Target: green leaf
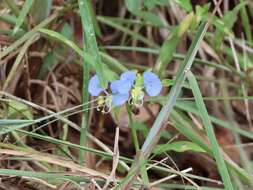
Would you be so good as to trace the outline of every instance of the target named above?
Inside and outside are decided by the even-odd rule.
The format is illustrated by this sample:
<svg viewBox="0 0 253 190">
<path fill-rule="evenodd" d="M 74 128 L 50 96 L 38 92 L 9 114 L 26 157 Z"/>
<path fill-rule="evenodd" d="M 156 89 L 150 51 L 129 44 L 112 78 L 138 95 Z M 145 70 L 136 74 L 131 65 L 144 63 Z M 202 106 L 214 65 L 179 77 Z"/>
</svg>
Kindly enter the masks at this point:
<svg viewBox="0 0 253 190">
<path fill-rule="evenodd" d="M 105 68 L 103 67 L 101 59 L 98 48 L 95 34 L 91 16 L 91 11 L 89 10 L 89 6 L 87 0 L 79 0 L 79 7 L 82 24 L 82 26 L 84 33 L 85 40 L 86 44 L 84 45 L 88 48 L 87 49 L 85 53 L 83 50 L 82 54 L 86 53 L 86 52 L 91 55 L 94 60 L 94 67 L 98 76 L 100 83 L 103 88 L 107 88 L 107 75 L 105 75 Z"/>
<path fill-rule="evenodd" d="M 60 34 L 61 34 L 65 37 L 69 39 L 73 39 L 73 34 L 74 32 L 71 26 L 67 23 L 65 23 L 62 28 L 60 32 Z"/>
<path fill-rule="evenodd" d="M 147 160 L 144 158 L 146 157 L 140 156 L 140 171 L 143 182 L 144 187 L 145 186 L 148 186 L 149 182 L 149 180 L 147 172 Z"/>
<path fill-rule="evenodd" d="M 148 133 L 148 129 L 146 125 L 144 123 L 136 121 L 134 121 L 132 125 L 133 128 L 137 131 L 141 132 L 144 136 L 145 137 L 146 137 Z"/>
<path fill-rule="evenodd" d="M 149 46 L 153 47 L 158 48 L 159 46 L 151 40 L 142 35 L 137 32 L 135 32 L 120 24 L 119 24 L 116 22 L 110 19 L 107 18 L 109 17 L 98 16 L 97 19 L 104 24 L 114 28 L 125 33 L 126 34 L 130 35 L 133 39 L 136 39 L 144 43 Z"/>
<path fill-rule="evenodd" d="M 214 130 L 208 113 L 201 94 L 200 90 L 198 86 L 197 81 L 193 74 L 190 72 L 188 75 L 188 79 L 195 99 L 199 112 L 200 110 L 202 120 L 205 127 L 206 133 L 209 139 L 211 146 L 212 151 L 215 159 L 221 176 L 224 183 L 225 188 L 233 190 L 234 189 L 230 178 L 228 170 L 226 165 L 220 148 L 215 136 Z"/>
<path fill-rule="evenodd" d="M 91 16 L 92 21 L 94 28 L 95 33 L 100 37 L 102 37 L 102 33 L 97 20 L 95 11 L 94 10 L 92 0 L 88 0 L 88 6 Z"/>
<path fill-rule="evenodd" d="M 202 152 L 207 152 L 198 145 L 192 142 L 188 141 L 177 141 L 179 142 L 170 143 L 159 145 L 158 145 L 154 148 L 153 153 L 157 154 L 161 154 L 165 152 L 170 151 L 183 152 L 187 151 Z"/>
<path fill-rule="evenodd" d="M 241 8 L 240 13 L 242 21 L 242 24 L 246 35 L 246 39 L 250 42 L 252 42 L 252 34 L 251 30 L 250 17 L 247 13 L 247 10 L 246 5 L 245 3 L 244 7 Z M 240 0 L 240 1 L 242 4 L 244 0 Z"/>
<path fill-rule="evenodd" d="M 181 40 L 183 35 L 184 35 L 187 30 L 191 25 L 192 22 L 194 18 L 194 16 L 192 12 L 191 14 L 187 15 L 183 21 L 181 22 L 179 26 L 174 29 L 169 37 L 163 44 L 160 50 L 159 56 L 155 66 L 155 71 L 160 75 L 162 75 L 162 73 L 166 68 L 172 59 L 174 54 L 175 54 L 177 46 Z"/>
<path fill-rule="evenodd" d="M 40 32 L 45 34 L 56 40 L 60 40 L 59 41 L 64 43 L 66 45 L 70 47 L 74 50 L 81 56 L 83 56 L 82 53 L 82 49 L 77 46 L 74 42 L 66 38 L 66 37 L 59 33 L 54 31 L 42 28 L 43 29 L 39 29 Z M 89 55 L 90 59 L 93 59 L 90 57 Z"/>
<path fill-rule="evenodd" d="M 163 79 L 162 82 L 162 84 L 164 87 L 168 87 L 173 85 L 174 81 L 173 79 Z"/>
<path fill-rule="evenodd" d="M 157 6 L 165 6 L 169 4 L 169 1 L 167 0 L 145 0 L 144 2 L 144 6 L 149 10 L 155 8 Z"/>
<path fill-rule="evenodd" d="M 47 17 L 48 17 L 49 14 L 51 10 L 52 6 L 52 0 L 42 0 L 44 1 L 39 0 L 35 0 L 31 9 L 31 15 L 33 19 L 34 22 L 35 20 L 35 23 L 38 23 L 42 21 Z"/>
<path fill-rule="evenodd" d="M 43 79 L 46 75 L 50 69 L 51 68 L 56 64 L 58 63 L 60 59 L 59 55 L 63 55 L 66 51 L 66 48 L 62 43 L 61 46 L 54 49 L 46 54 L 46 55 L 43 59 L 43 63 L 40 69 L 38 76 L 39 79 Z M 70 25 L 69 24 L 65 23 L 62 28 L 60 32 L 61 35 L 63 36 L 67 39 L 73 39 L 73 31 Z"/>
<path fill-rule="evenodd" d="M 0 119 L 0 127 L 3 126 L 14 126 L 24 124 L 28 124 L 33 122 L 33 120 L 23 119 Z"/>
<path fill-rule="evenodd" d="M 204 19 L 207 17 L 208 11 L 210 7 L 210 6 L 209 2 L 208 4 L 206 4 L 202 6 L 197 5 L 195 9 L 196 9 L 196 15 L 199 19 L 203 18 Z"/>
<path fill-rule="evenodd" d="M 34 1 L 35 0 L 26 0 L 20 12 L 16 22 L 15 26 L 13 30 L 13 34 L 15 35 L 17 31 L 18 31 L 20 27 L 23 23 L 30 9 L 31 8 Z"/>
<path fill-rule="evenodd" d="M 68 46 L 74 50 L 77 54 L 86 59 L 87 63 L 93 67 L 95 69 L 94 61 L 93 57 L 89 54 L 85 52 L 80 48 L 72 41 L 68 39 L 61 34 L 57 32 L 50 30 L 42 28 L 43 29 L 39 29 L 40 32 L 45 34 L 51 37 L 52 39 L 57 40 Z M 107 77 L 107 80 L 110 81 L 115 80 L 115 77 L 116 75 L 112 70 L 108 69 L 106 65 L 104 64 L 103 63 L 104 71 L 105 73 L 109 73 Z M 119 64 L 117 63 L 111 63 L 112 65 L 115 64 Z"/>
<path fill-rule="evenodd" d="M 48 73 L 48 72 L 52 66 L 58 63 L 58 57 L 55 52 L 56 51 L 51 51 L 53 52 L 48 52 L 45 56 L 44 58 L 43 56 L 42 64 L 37 78 L 39 79 L 43 79 Z"/>
<path fill-rule="evenodd" d="M 8 118 L 21 118 L 19 117 L 31 120 L 33 119 L 33 115 L 31 111 L 27 105 L 20 102 L 14 100 L 10 100 L 8 104 Z"/>
<path fill-rule="evenodd" d="M 219 49 L 224 38 L 224 35 L 227 35 L 231 37 L 234 37 L 234 33 L 233 33 L 232 29 L 234 25 L 238 19 L 237 15 L 238 15 L 239 10 L 244 7 L 245 3 L 240 3 L 231 11 L 227 11 L 222 19 L 215 17 L 214 24 L 217 28 L 218 29 L 215 33 L 214 43 L 217 48 Z"/>
<path fill-rule="evenodd" d="M 128 10 L 128 11 L 133 12 L 139 11 L 141 8 L 142 0 L 125 0 L 125 5 Z"/>
<path fill-rule="evenodd" d="M 177 4 L 187 11 L 190 12 L 193 10 L 190 0 L 174 0 Z"/>
<path fill-rule="evenodd" d="M 13 0 L 5 0 L 5 2 L 8 6 L 12 13 L 16 16 L 18 16 L 20 11 L 19 10 L 18 6 L 17 6 L 15 1 Z"/>
<path fill-rule="evenodd" d="M 138 11 L 134 14 L 144 19 L 147 23 L 152 24 L 155 26 L 159 27 L 163 27 L 165 26 L 162 20 L 161 20 L 159 16 L 154 13 L 146 11 Z"/>
</svg>

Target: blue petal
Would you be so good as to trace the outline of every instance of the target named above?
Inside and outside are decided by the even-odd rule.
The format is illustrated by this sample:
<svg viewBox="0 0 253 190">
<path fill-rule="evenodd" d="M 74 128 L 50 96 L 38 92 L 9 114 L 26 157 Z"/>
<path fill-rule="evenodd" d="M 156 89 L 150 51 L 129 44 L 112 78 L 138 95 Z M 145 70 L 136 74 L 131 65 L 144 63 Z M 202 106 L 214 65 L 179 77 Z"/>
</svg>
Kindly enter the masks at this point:
<svg viewBox="0 0 253 190">
<path fill-rule="evenodd" d="M 113 94 L 112 97 L 112 104 L 115 106 L 120 106 L 122 105 L 127 101 L 129 97 L 129 93 L 124 94 L 116 93 L 118 94 Z"/>
<path fill-rule="evenodd" d="M 115 80 L 117 81 L 113 81 L 110 86 L 110 88 L 113 94 L 116 93 L 125 94 L 129 92 L 132 86 L 130 82 L 122 80 Z"/>
<path fill-rule="evenodd" d="M 128 93 L 130 90 L 132 86 L 132 83 L 127 81 L 121 81 L 121 83 L 118 89 L 118 92 L 122 94 Z"/>
<path fill-rule="evenodd" d="M 147 71 L 148 72 L 144 72 L 143 76 L 144 82 L 144 86 L 146 91 L 149 96 L 156 96 L 160 93 L 162 89 L 162 85 L 161 81 L 157 75 L 151 72 Z"/>
<path fill-rule="evenodd" d="M 90 79 L 88 87 L 88 92 L 93 96 L 97 96 L 104 90 L 100 85 L 100 83 L 97 75 L 95 75 Z"/>
<path fill-rule="evenodd" d="M 119 84 L 118 91 L 118 92 L 122 94 L 127 93 L 129 92 L 135 81 L 136 77 L 136 72 L 132 71 L 127 71 L 123 73 L 122 73 L 120 78 L 121 84 L 120 86 Z"/>
<path fill-rule="evenodd" d="M 120 79 L 121 80 L 126 82 L 127 80 L 127 82 L 131 83 L 132 86 L 136 78 L 136 72 L 134 71 L 125 71 L 127 72 L 122 73 Z"/>
<path fill-rule="evenodd" d="M 110 84 L 110 88 L 113 94 L 120 92 L 119 91 L 120 86 L 121 88 L 122 82 L 120 80 L 116 80 L 114 81 Z"/>
</svg>

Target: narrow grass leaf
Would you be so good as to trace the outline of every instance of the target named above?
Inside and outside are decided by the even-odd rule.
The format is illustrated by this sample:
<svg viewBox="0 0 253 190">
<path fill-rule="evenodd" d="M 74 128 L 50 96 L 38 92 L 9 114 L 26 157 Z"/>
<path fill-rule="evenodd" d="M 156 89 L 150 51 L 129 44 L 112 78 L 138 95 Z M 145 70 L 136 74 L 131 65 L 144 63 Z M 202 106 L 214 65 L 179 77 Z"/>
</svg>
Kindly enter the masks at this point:
<svg viewBox="0 0 253 190">
<path fill-rule="evenodd" d="M 158 59 L 155 66 L 155 69 L 158 74 L 161 75 L 164 70 L 165 70 L 167 65 L 169 64 L 173 57 L 176 51 L 176 49 L 179 43 L 182 39 L 182 37 L 187 31 L 191 25 L 192 21 L 193 23 L 194 16 L 192 12 L 191 14 L 187 15 L 184 19 L 180 24 L 180 25 L 173 30 L 168 38 L 163 44 L 160 50 Z"/>
<path fill-rule="evenodd" d="M 16 16 L 18 16 L 20 11 L 19 10 L 19 9 L 14 0 L 4 0 L 5 2 L 8 6 L 12 13 Z"/>
<path fill-rule="evenodd" d="M 98 16 L 97 19 L 100 22 L 109 26 L 117 29 L 131 36 L 132 36 L 133 39 L 136 39 L 141 41 L 147 45 L 151 47 L 158 48 L 159 46 L 155 43 L 142 35 L 140 35 L 140 34 L 129 29 L 107 18 L 102 16 Z"/>
<path fill-rule="evenodd" d="M 21 119 L 0 119 L 0 127 L 5 126 L 14 126 L 24 124 L 28 124 L 33 122 L 33 120 Z"/>
<path fill-rule="evenodd" d="M 18 31 L 20 27 L 24 22 L 25 19 L 28 14 L 28 13 L 31 8 L 34 1 L 35 0 L 26 0 L 24 3 L 22 8 L 18 16 L 15 26 L 13 30 L 13 34 L 14 34 Z"/>
<path fill-rule="evenodd" d="M 2 21 L 10 24 L 13 25 L 16 23 L 17 18 L 15 16 L 7 14 L 1 14 L 0 17 L 0 21 Z"/>
<path fill-rule="evenodd" d="M 196 108 L 195 103 L 194 103 L 190 101 L 177 101 L 176 106 L 176 107 L 180 109 L 197 115 L 198 116 L 200 116 L 200 111 Z M 229 123 L 219 119 L 216 117 L 209 115 L 210 118 L 213 123 L 220 126 L 224 128 L 231 129 L 231 125 Z M 239 128 L 236 128 L 235 131 L 239 134 L 249 138 L 253 139 L 253 133 Z"/>
<path fill-rule="evenodd" d="M 22 130 L 18 130 L 16 131 L 30 136 L 34 138 L 40 139 L 51 143 L 61 145 L 65 145 L 71 148 L 77 149 L 78 150 L 82 149 L 83 150 L 88 151 L 95 154 L 100 156 L 109 158 L 113 158 L 113 154 L 112 154 L 102 151 L 91 148 L 86 147 L 66 141 L 61 140 L 53 138 L 49 136 L 42 135 L 30 132 Z M 128 158 L 120 156 L 120 160 L 127 162 L 132 162 L 132 160 Z"/>
<path fill-rule="evenodd" d="M 245 5 L 241 8 L 240 13 L 242 21 L 242 24 L 246 35 L 246 39 L 251 43 L 252 43 L 252 37 L 251 26 L 249 18 L 249 14 L 248 16 L 246 6 L 248 4 L 243 4 Z M 242 3 L 246 0 L 240 0 L 240 3 Z"/>
<path fill-rule="evenodd" d="M 201 94 L 200 90 L 198 86 L 197 81 L 194 76 L 191 72 L 189 72 L 188 77 L 189 82 L 193 92 L 197 106 L 201 114 L 201 117 L 205 127 L 206 132 L 211 144 L 211 148 L 213 152 L 213 154 L 217 163 L 217 166 L 220 174 L 224 183 L 225 188 L 230 190 L 234 189 L 224 160 L 222 153 L 221 154 L 220 148 L 217 142 L 213 128 L 207 111 Z"/>
<path fill-rule="evenodd" d="M 90 66 L 96 71 L 95 69 L 94 60 L 90 54 L 85 51 L 84 51 L 79 47 L 72 41 L 66 38 L 66 37 L 59 33 L 54 31 L 42 28 L 38 30 L 39 31 L 49 36 L 55 40 L 59 40 L 59 41 L 73 49 L 79 56 L 83 57 Z M 107 72 L 107 77 L 108 81 L 116 80 L 115 79 L 115 75 L 117 75 L 109 68 L 114 68 L 117 71 L 124 71 L 128 69 L 125 67 L 116 60 L 106 53 L 100 52 L 101 57 L 105 60 L 106 63 L 108 63 L 109 69 L 103 62 L 102 64 L 105 71 L 106 74 Z"/>
<path fill-rule="evenodd" d="M 128 11 L 133 12 L 135 12 L 141 9 L 141 7 L 142 1 L 140 0 L 124 0 L 125 4 L 126 7 Z"/>
<path fill-rule="evenodd" d="M 187 151 L 202 152 L 207 152 L 198 145 L 194 143 L 187 141 L 177 141 L 179 142 L 175 142 L 164 144 L 158 145 L 154 148 L 153 153 L 156 154 L 161 154 L 165 152 L 170 151 L 183 152 Z"/>
<path fill-rule="evenodd" d="M 90 34 L 95 35 L 94 31 L 92 31 L 92 18 L 94 18 L 94 12 L 91 12 L 92 9 L 91 2 L 89 0 L 85 1 L 88 4 L 82 8 L 84 1 L 79 1 L 79 8 L 80 10 L 83 27 L 83 56 L 84 58 L 86 53 L 89 53 L 89 49 L 90 49 L 93 50 L 93 55 L 98 54 L 98 50 L 96 44 L 95 45 L 92 49 L 92 45 L 88 43 L 92 42 L 93 40 L 92 44 L 97 42 L 95 40 L 88 36 L 87 37 L 86 27 L 91 31 L 94 32 Z M 90 67 L 86 59 L 83 59 L 83 76 L 82 95 L 82 99 L 83 103 L 89 101 L 89 95 L 88 91 L 89 77 Z M 89 117 L 89 111 L 82 113 L 82 120 L 80 132 L 80 146 L 86 146 L 87 144 L 87 136 Z M 79 163 L 83 165 L 87 154 L 86 155 L 84 150 L 80 150 L 79 153 Z M 87 15 L 88 13 L 84 16 L 91 16 L 91 20 L 87 20 L 85 21 L 82 15 L 84 15 L 85 14 L 83 11 L 87 10 L 86 11 L 88 10 L 90 14 L 91 15 Z M 103 75 L 103 73 L 99 73 L 99 70 L 96 70 L 98 74 L 101 84 L 101 80 L 104 80 Z M 85 105 L 83 109 L 87 109 L 89 105 Z M 102 62 L 99 60 L 100 62 L 98 66 L 102 66 Z M 86 25 L 91 25 L 89 26 Z"/>
<path fill-rule="evenodd" d="M 32 112 L 27 105 L 20 102 L 14 100 L 10 100 L 8 103 L 8 114 L 7 112 L 8 116 L 6 116 L 10 119 L 11 118 L 19 118 L 21 117 L 25 119 L 33 120 L 33 114 Z"/>
<path fill-rule="evenodd" d="M 189 12 L 193 10 L 190 0 L 176 0 L 174 1 L 178 4 L 184 9 Z"/>
<path fill-rule="evenodd" d="M 105 88 L 107 87 L 107 80 L 99 53 L 95 34 L 90 12 L 89 7 L 87 0 L 78 0 L 79 4 L 80 13 L 82 24 L 83 29 L 85 36 L 84 36 L 87 48 L 88 53 L 93 57 L 94 61 L 94 65 L 97 75 L 98 75 L 101 86 Z"/>
<path fill-rule="evenodd" d="M 96 14 L 93 6 L 93 2 L 92 0 L 88 0 L 88 6 L 90 13 L 94 29 L 95 32 L 97 36 L 102 37 L 102 33 L 96 17 Z"/>
</svg>

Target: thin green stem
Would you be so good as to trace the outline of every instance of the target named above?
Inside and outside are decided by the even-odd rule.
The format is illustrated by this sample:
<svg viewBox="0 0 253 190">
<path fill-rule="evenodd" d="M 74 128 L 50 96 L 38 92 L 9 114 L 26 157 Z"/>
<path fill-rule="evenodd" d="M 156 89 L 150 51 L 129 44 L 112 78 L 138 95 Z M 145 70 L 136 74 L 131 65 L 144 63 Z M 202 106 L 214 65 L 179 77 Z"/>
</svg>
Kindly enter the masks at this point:
<svg viewBox="0 0 253 190">
<path fill-rule="evenodd" d="M 137 153 L 139 152 L 140 148 L 138 140 L 137 132 L 133 122 L 132 114 L 131 109 L 127 104 L 127 110 L 129 118 L 130 125 L 131 127 L 131 131 L 134 144 L 136 152 Z"/>
</svg>

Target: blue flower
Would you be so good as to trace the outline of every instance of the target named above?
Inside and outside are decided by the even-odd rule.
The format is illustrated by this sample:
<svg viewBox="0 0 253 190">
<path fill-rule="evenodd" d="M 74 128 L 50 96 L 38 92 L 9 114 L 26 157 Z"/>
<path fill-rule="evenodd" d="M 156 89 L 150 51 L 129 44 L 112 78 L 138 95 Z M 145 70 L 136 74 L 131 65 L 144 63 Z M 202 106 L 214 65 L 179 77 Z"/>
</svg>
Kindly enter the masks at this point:
<svg viewBox="0 0 253 190">
<path fill-rule="evenodd" d="M 161 92 L 162 88 L 162 84 L 158 76 L 153 73 L 148 71 L 144 72 L 142 76 L 134 71 L 128 71 L 121 74 L 120 79 L 115 81 L 111 82 L 110 86 L 111 94 L 108 94 L 105 89 L 100 86 L 100 83 L 97 75 L 94 75 L 90 80 L 88 88 L 88 92 L 93 96 L 99 96 L 100 93 L 104 91 L 106 93 L 106 97 L 100 100 L 98 104 L 110 109 L 113 106 L 121 106 L 129 100 L 132 104 L 137 105 L 142 105 L 144 96 L 143 88 L 145 88 L 146 93 L 150 96 L 156 96 Z M 131 98 L 130 96 L 131 91 Z M 130 101 L 129 98 L 130 97 Z"/>
<path fill-rule="evenodd" d="M 105 90 L 100 86 L 100 83 L 97 75 L 95 75 L 90 79 L 88 87 L 88 92 L 93 96 L 97 96 L 103 91 Z"/>
<path fill-rule="evenodd" d="M 119 90 L 125 87 L 126 85 L 124 80 L 116 80 L 111 83 L 110 88 L 112 92 L 112 103 L 114 106 L 118 106 L 122 105 L 128 100 L 129 96 L 129 92 L 130 88 L 128 91 L 124 90 L 123 92 Z"/>
<path fill-rule="evenodd" d="M 120 79 L 120 80 L 125 81 L 127 81 L 133 85 L 134 82 L 136 78 L 136 72 L 134 71 L 127 71 L 123 73 L 122 72 Z"/>
<path fill-rule="evenodd" d="M 121 84 L 122 85 L 118 87 L 118 92 L 122 94 L 125 94 L 130 91 L 130 90 L 134 83 L 136 77 L 136 73 L 133 71 L 127 71 L 123 73 L 122 73 L 120 78 Z"/>
<path fill-rule="evenodd" d="M 161 92 L 162 88 L 162 84 L 159 78 L 156 74 L 155 74 L 151 72 L 147 71 L 143 73 L 144 86 L 146 91 L 149 96 L 156 96 Z"/>
</svg>

